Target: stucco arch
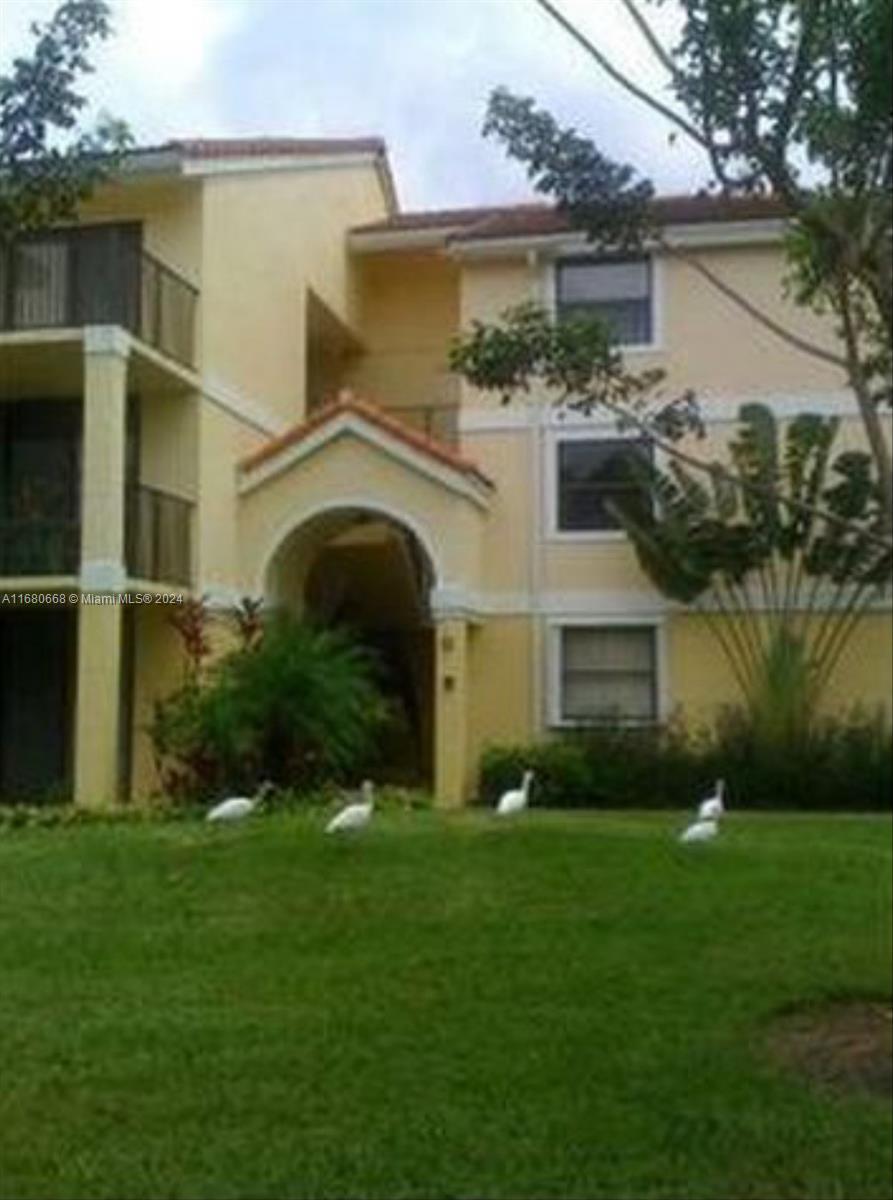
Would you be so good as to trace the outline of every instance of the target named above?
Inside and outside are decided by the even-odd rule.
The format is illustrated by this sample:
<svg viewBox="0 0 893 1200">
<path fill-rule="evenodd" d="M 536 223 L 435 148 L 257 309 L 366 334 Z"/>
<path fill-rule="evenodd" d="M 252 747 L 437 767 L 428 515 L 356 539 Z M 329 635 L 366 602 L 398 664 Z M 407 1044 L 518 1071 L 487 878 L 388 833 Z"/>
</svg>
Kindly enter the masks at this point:
<svg viewBox="0 0 893 1200">
<path fill-rule="evenodd" d="M 442 593 L 473 595 L 480 589 L 483 538 L 492 491 L 478 478 L 405 443 L 398 437 L 349 410 L 306 437 L 251 466 L 242 477 L 239 504 L 239 543 L 243 584 L 256 594 L 266 595 L 276 557 L 284 543 L 295 538 L 296 531 L 322 523 L 339 512 L 355 511 L 374 514 L 410 532 L 432 567 L 433 588 Z"/>
<path fill-rule="evenodd" d="M 389 521 L 411 533 L 425 554 L 431 572 L 433 589 L 443 586 L 443 555 L 431 530 L 416 516 L 381 500 L 357 493 L 346 493 L 321 502 L 298 505 L 284 516 L 274 531 L 260 557 L 253 594 L 276 599 L 274 577 L 276 560 L 288 549 L 293 540 L 302 530 L 309 531 L 328 517 L 335 518 L 343 514 L 346 523 L 356 514 L 370 514 Z M 320 529 L 320 537 L 325 538 L 325 529 Z"/>
</svg>

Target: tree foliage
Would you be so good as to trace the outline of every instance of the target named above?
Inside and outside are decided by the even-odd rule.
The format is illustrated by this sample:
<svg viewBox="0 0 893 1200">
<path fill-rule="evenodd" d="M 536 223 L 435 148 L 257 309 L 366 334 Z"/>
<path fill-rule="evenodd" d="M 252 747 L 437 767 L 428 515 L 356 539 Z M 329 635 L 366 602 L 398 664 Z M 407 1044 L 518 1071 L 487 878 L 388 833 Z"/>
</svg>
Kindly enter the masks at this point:
<svg viewBox="0 0 893 1200">
<path fill-rule="evenodd" d="M 888 538 L 893 530 L 893 467 L 878 408 L 891 403 L 891 124 L 891 0 L 678 0 L 683 26 L 676 46 L 663 47 L 646 13 L 664 0 L 622 0 L 666 76 L 669 104 L 637 86 L 549 0 L 537 0 L 587 51 L 599 68 L 702 149 L 709 165 L 711 187 L 727 196 L 770 194 L 782 202 L 790 218 L 787 250 L 790 296 L 794 302 L 835 316 L 840 341 L 835 351 L 812 343 L 785 327 L 716 274 L 702 258 L 668 242 L 654 218 L 652 183 L 632 165 L 614 162 L 590 137 L 562 127 L 531 99 L 498 89 L 492 94 L 484 127 L 526 169 L 535 189 L 554 200 L 599 251 L 631 251 L 655 242 L 663 252 L 683 259 L 741 309 L 795 347 L 843 369 L 858 404 L 883 498 L 881 523 Z"/>
<path fill-rule="evenodd" d="M 0 76 L 0 242 L 7 242 L 18 234 L 75 218 L 79 204 L 118 162 L 120 154 L 131 144 L 129 132 L 122 122 L 103 115 L 91 129 L 79 128 L 79 121 L 87 101 L 78 88 L 92 69 L 88 54 L 92 45 L 111 36 L 110 15 L 107 0 L 65 0 L 45 25 L 32 24 L 34 43 L 31 55 L 16 58 L 8 75 Z"/>
</svg>

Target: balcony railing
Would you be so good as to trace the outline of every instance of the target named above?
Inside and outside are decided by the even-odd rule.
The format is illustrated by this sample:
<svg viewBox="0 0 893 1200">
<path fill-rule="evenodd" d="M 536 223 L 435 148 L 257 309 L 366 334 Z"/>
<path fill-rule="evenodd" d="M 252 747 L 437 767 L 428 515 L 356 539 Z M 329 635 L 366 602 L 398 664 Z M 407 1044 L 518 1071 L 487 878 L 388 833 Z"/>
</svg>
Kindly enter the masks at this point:
<svg viewBox="0 0 893 1200">
<path fill-rule="evenodd" d="M 0 516 L 0 576 L 35 576 L 74 575 L 78 573 L 80 556 L 80 522 L 75 519 L 43 518 L 12 518 Z"/>
<path fill-rule="evenodd" d="M 454 405 L 423 405 L 419 406 L 402 406 L 386 407 L 382 410 L 390 417 L 403 422 L 411 428 L 423 433 L 427 436 L 449 445 L 456 445 L 458 441 L 458 407 Z"/>
<path fill-rule="evenodd" d="M 126 522 L 126 557 L 128 574 L 135 579 L 187 586 L 192 583 L 192 517 L 194 506 L 190 501 L 150 486 L 139 484 L 128 488 Z"/>
<path fill-rule="evenodd" d="M 140 247 L 138 226 L 86 226 L 22 238 L 6 249 L 0 248 L 0 330 L 23 330 L 76 327 L 99 324 L 119 324 L 160 352 L 187 366 L 193 366 L 196 315 L 198 292 L 185 280 Z"/>
</svg>

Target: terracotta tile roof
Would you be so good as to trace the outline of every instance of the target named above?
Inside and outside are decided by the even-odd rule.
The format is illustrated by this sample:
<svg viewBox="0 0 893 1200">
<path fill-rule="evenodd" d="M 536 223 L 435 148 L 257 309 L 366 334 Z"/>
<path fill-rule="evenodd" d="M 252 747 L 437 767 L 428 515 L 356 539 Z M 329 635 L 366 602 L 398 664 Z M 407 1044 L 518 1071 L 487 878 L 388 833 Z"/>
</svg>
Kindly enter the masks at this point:
<svg viewBox="0 0 893 1200">
<path fill-rule="evenodd" d="M 355 396 L 349 391 L 343 389 L 333 401 L 325 405 L 305 421 L 292 427 L 240 461 L 242 471 L 251 471 L 287 448 L 297 444 L 342 415 L 353 414 L 392 436 L 409 447 L 491 488 L 495 485 L 474 463 L 446 444 L 411 427 L 370 402 Z"/>
<path fill-rule="evenodd" d="M 542 203 L 527 203 L 514 205 L 404 213 L 355 228 L 353 233 L 378 233 L 446 229 L 451 230 L 453 240 L 460 241 L 493 238 L 544 236 L 566 232 L 573 228 L 569 217 L 553 205 Z M 778 198 L 757 196 L 729 199 L 706 194 L 657 197 L 652 204 L 653 216 L 662 224 L 684 224 L 764 219 L 784 215 L 784 206 Z"/>
<path fill-rule="evenodd" d="M 247 137 L 243 138 L 208 139 L 203 138 L 172 140 L 160 148 L 179 151 L 189 158 L 209 160 L 237 157 L 286 156 L 306 156 L 369 153 L 385 153 L 385 141 L 378 137 L 338 138 Z"/>
</svg>

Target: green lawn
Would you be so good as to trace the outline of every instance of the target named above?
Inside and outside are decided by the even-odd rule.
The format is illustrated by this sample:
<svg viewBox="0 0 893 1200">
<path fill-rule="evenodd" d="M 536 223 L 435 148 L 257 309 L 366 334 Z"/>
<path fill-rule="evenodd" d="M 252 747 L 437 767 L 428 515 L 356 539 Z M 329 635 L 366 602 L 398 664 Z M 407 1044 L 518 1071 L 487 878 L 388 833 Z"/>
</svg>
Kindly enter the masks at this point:
<svg viewBox="0 0 893 1200">
<path fill-rule="evenodd" d="M 890 1106 L 870 1096 L 841 1097 L 809 1087 L 773 1063 L 766 1050 L 767 1023 L 779 1008 L 843 995 L 886 996 L 890 991 L 890 822 L 882 818 L 733 816 L 720 842 L 706 847 L 676 846 L 677 815 L 531 814 L 512 826 L 479 814 L 386 816 L 352 844 L 322 838 L 319 817 L 279 814 L 227 829 L 192 822 L 11 832 L 0 843 L 0 1196 L 29 1197 L 320 1197 L 728 1197 L 887 1197 L 891 1194 Z"/>
</svg>

